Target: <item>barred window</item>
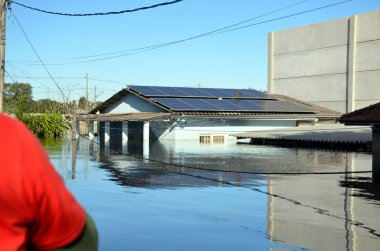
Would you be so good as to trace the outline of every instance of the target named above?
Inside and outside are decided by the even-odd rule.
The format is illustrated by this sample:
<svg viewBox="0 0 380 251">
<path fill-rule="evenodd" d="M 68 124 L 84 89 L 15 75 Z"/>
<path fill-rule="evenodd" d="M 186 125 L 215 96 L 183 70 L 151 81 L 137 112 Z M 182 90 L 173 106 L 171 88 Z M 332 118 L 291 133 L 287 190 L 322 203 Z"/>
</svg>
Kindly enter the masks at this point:
<svg viewBox="0 0 380 251">
<path fill-rule="evenodd" d="M 223 144 L 225 139 L 224 135 L 216 135 L 214 136 L 213 137 L 213 143 L 216 144 Z"/>
<path fill-rule="evenodd" d="M 211 143 L 211 136 L 209 135 L 200 135 L 200 136 L 199 140 L 200 138 L 200 143 L 207 143 L 207 144 Z"/>
<path fill-rule="evenodd" d="M 205 144 L 224 144 L 225 142 L 225 136 L 223 135 L 200 135 L 199 138 L 199 142 Z"/>
</svg>

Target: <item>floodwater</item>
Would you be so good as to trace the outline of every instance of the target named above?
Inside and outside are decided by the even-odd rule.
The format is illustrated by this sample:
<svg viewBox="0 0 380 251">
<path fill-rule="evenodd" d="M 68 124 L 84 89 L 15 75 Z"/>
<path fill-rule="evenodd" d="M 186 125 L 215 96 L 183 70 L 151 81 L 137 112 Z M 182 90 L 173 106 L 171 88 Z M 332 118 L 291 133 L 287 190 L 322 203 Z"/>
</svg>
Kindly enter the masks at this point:
<svg viewBox="0 0 380 251">
<path fill-rule="evenodd" d="M 380 250 L 380 186 L 371 183 L 371 173 L 345 173 L 371 170 L 371 155 L 364 153 L 342 152 L 308 149 L 297 149 L 229 143 L 212 145 L 195 142 L 157 142 L 150 145 L 127 144 L 114 151 L 83 138 L 73 141 L 67 139 L 43 142 L 55 167 L 64 179 L 68 187 L 84 207 L 94 218 L 100 235 L 100 250 L 114 251 L 119 250 L 229 250 L 358 250 L 375 251 Z"/>
</svg>

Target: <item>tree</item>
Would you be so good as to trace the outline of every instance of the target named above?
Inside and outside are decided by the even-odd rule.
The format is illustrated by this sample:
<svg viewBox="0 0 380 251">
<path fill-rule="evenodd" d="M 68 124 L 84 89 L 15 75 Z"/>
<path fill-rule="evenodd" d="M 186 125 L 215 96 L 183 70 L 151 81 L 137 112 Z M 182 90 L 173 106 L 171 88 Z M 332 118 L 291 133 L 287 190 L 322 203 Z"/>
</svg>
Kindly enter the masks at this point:
<svg viewBox="0 0 380 251">
<path fill-rule="evenodd" d="M 41 99 L 37 101 L 34 101 L 33 107 L 31 111 L 31 112 L 38 113 L 63 113 L 67 112 L 67 108 L 65 104 L 60 102 L 49 99 Z"/>
<path fill-rule="evenodd" d="M 78 108 L 81 109 L 85 109 L 87 108 L 87 104 L 88 100 L 83 96 L 79 99 L 78 104 Z"/>
<path fill-rule="evenodd" d="M 32 96 L 32 86 L 28 83 L 21 83 L 15 82 L 17 83 L 5 84 L 4 85 L 4 111 L 11 114 L 15 114 L 19 113 L 30 112 L 33 103 Z"/>
</svg>

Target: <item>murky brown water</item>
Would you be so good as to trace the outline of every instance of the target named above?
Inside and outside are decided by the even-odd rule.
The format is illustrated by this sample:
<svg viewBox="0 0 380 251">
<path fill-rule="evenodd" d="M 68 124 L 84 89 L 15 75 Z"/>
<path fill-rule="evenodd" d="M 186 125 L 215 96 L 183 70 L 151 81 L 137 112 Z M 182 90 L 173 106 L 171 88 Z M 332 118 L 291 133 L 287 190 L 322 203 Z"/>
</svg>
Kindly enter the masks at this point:
<svg viewBox="0 0 380 251">
<path fill-rule="evenodd" d="M 131 145 L 113 151 L 81 138 L 74 144 L 69 140 L 48 142 L 44 143 L 56 168 L 65 180 L 69 188 L 94 218 L 99 229 L 101 250 L 311 250 L 380 250 L 380 186 L 371 183 L 371 173 L 343 174 L 347 171 L 363 171 L 371 169 L 371 155 L 363 153 L 352 153 L 303 149 L 295 149 L 231 144 L 221 145 L 207 145 L 196 142 L 154 143 L 149 146 Z M 338 172 L 337 174 L 284 174 L 289 173 L 315 173 Z M 78 150 L 73 155 L 73 147 Z"/>
</svg>

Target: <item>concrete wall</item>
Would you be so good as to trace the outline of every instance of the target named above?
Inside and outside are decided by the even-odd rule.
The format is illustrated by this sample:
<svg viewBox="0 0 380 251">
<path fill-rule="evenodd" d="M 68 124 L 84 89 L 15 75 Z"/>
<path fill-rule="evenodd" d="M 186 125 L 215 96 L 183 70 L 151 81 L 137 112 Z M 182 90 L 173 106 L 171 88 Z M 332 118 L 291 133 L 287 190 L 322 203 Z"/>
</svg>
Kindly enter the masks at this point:
<svg viewBox="0 0 380 251">
<path fill-rule="evenodd" d="M 290 96 L 328 108 L 344 113 L 352 111 L 375 103 L 380 102 L 380 10 L 354 16 L 287 30 L 269 33 L 268 42 L 268 92 Z"/>
<path fill-rule="evenodd" d="M 132 94 L 127 94 L 129 95 L 126 95 L 121 99 L 117 102 L 109 106 L 104 112 L 105 113 L 123 113 L 144 112 L 165 112 L 165 111 L 152 104 L 151 104 Z"/>
</svg>

